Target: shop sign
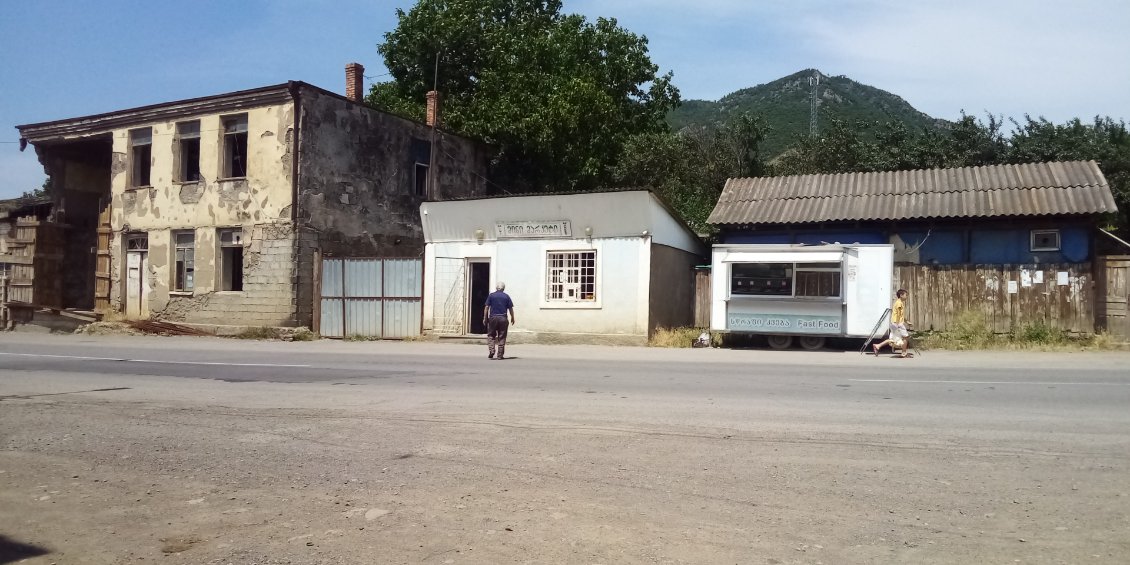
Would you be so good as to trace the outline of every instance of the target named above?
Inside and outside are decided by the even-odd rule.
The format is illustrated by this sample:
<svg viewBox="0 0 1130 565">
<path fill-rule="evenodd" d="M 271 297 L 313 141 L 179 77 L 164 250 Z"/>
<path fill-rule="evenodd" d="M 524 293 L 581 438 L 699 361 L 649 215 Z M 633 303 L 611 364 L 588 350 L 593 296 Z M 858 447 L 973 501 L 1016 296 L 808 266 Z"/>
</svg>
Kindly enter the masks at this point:
<svg viewBox="0 0 1130 565">
<path fill-rule="evenodd" d="M 730 313 L 727 319 L 727 329 L 734 331 L 740 331 L 799 334 L 841 334 L 842 322 L 840 317 L 805 315 L 783 314 Z"/>
</svg>

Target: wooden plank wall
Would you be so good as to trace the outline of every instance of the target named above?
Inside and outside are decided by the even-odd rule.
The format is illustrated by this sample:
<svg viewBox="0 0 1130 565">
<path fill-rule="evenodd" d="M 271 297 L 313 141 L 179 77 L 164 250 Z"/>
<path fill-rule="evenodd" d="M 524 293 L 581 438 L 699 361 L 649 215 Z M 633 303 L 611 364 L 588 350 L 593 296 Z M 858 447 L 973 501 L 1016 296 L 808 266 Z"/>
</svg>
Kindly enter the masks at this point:
<svg viewBox="0 0 1130 565">
<path fill-rule="evenodd" d="M 1017 331 L 1030 324 L 1038 323 L 1075 333 L 1092 333 L 1096 330 L 1094 308 L 1096 291 L 1090 263 L 1075 264 L 1005 265 L 944 265 L 932 266 L 912 265 L 895 267 L 895 288 L 904 288 L 909 291 L 908 318 L 917 330 L 943 330 L 951 328 L 958 316 L 969 310 L 980 311 L 992 329 L 998 333 Z M 1059 285 L 1057 275 L 1061 272 L 1067 272 L 1067 285 Z M 1009 294 L 1009 281 L 1016 281 L 1017 293 Z M 1042 272 L 1042 282 L 1037 282 L 1037 272 Z M 1025 279 L 1030 281 L 1029 287 L 1022 284 Z"/>
<path fill-rule="evenodd" d="M 696 328 L 710 328 L 710 323 L 712 303 L 711 269 L 695 269 L 695 290 L 694 323 Z"/>
<path fill-rule="evenodd" d="M 1096 259 L 1095 272 L 1097 283 L 1096 308 L 1096 324 L 1099 329 L 1124 340 L 1130 339 L 1130 256 L 1101 256 Z"/>
</svg>

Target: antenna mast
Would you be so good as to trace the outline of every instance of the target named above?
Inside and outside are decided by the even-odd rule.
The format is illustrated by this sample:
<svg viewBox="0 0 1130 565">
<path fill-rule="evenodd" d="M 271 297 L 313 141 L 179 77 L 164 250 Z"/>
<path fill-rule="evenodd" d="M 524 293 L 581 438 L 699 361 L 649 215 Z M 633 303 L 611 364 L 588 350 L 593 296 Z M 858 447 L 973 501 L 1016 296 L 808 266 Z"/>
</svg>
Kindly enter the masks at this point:
<svg viewBox="0 0 1130 565">
<path fill-rule="evenodd" d="M 820 72 L 815 70 L 813 75 L 810 79 L 810 84 L 813 87 L 810 100 L 810 135 L 815 138 L 818 134 L 818 92 L 820 80 Z"/>
</svg>

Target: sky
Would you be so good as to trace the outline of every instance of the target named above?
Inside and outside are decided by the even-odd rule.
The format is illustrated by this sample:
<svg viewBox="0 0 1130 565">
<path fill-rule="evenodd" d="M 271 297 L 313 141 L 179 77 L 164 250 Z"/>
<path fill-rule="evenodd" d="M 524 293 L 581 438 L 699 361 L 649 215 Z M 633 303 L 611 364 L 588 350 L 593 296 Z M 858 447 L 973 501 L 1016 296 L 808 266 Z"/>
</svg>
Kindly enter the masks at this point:
<svg viewBox="0 0 1130 565">
<path fill-rule="evenodd" d="M 901 96 L 917 109 L 937 118 L 956 119 L 962 114 L 1044 117 L 1056 123 L 1099 115 L 1130 120 L 1130 1 L 1112 0 L 564 0 L 564 12 L 616 19 L 622 27 L 648 38 L 652 59 L 662 72 L 671 71 L 684 99 L 717 99 L 733 91 L 771 81 L 806 68 L 815 68 L 827 75 L 842 75 Z M 43 184 L 43 173 L 32 148 L 20 153 L 15 125 L 69 118 L 298 80 L 343 93 L 345 63 L 356 61 L 366 66 L 366 84 L 388 79 L 376 46 L 397 25 L 396 8 L 411 9 L 413 0 L 196 0 L 192 2 L 156 2 L 149 0 L 65 0 L 46 2 L 0 0 L 0 37 L 4 45 L 0 62 L 0 198 L 11 198 Z"/>
</svg>

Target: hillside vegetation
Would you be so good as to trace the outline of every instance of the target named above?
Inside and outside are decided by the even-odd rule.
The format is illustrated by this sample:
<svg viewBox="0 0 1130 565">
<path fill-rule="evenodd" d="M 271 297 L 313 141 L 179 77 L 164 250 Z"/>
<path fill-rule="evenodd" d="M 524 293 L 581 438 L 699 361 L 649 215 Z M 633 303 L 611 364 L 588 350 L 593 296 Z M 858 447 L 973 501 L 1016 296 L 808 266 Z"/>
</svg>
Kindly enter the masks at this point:
<svg viewBox="0 0 1130 565">
<path fill-rule="evenodd" d="M 810 113 L 813 78 L 819 76 L 818 97 L 819 124 L 824 127 L 834 119 L 849 123 L 865 122 L 878 123 L 898 122 L 911 132 L 944 127 L 946 122 L 931 117 L 917 110 L 900 97 L 889 92 L 859 83 L 844 76 L 827 76 L 814 69 L 806 69 L 771 82 L 733 92 L 716 101 L 688 100 L 668 114 L 668 122 L 676 132 L 687 128 L 701 127 L 712 129 L 727 123 L 734 116 L 744 113 L 762 117 L 768 129 L 762 147 L 762 154 L 772 157 L 779 154 L 810 132 Z"/>
</svg>

